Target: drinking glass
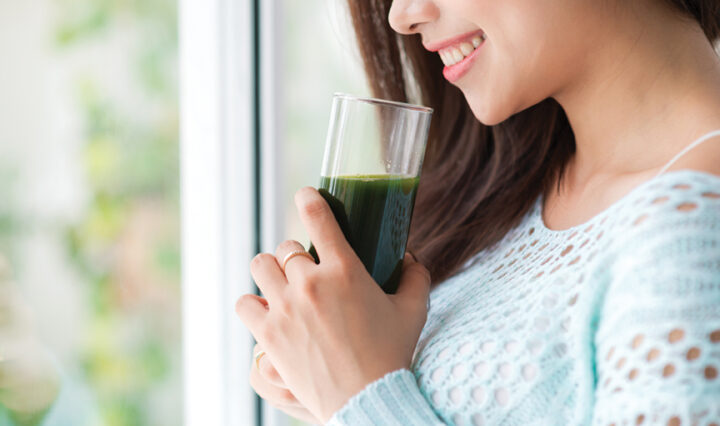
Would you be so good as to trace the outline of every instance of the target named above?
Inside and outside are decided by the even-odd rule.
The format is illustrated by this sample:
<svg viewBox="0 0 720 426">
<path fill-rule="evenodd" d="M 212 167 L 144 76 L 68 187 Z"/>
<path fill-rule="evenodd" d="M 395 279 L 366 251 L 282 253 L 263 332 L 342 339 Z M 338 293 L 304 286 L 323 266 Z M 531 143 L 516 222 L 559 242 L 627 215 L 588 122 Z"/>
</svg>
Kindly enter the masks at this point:
<svg viewBox="0 0 720 426">
<path fill-rule="evenodd" d="M 427 139 L 433 109 L 422 106 L 379 99 L 358 97 L 336 92 L 333 98 L 331 114 L 318 190 L 328 203 L 347 240 L 370 274 L 386 293 L 394 294 L 398 286 Z M 317 262 L 321 261 L 311 243 L 309 251 Z"/>
</svg>

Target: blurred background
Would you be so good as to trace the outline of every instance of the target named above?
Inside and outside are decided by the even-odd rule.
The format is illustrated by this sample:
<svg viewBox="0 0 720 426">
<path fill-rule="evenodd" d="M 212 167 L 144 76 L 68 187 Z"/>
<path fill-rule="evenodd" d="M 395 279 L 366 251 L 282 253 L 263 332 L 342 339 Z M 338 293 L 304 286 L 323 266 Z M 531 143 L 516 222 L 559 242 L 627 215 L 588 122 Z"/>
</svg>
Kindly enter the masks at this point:
<svg viewBox="0 0 720 426">
<path fill-rule="evenodd" d="M 181 388 L 180 270 L 178 188 L 177 13 L 174 0 L 48 0 L 4 1 L 0 2 L 0 218 L 0 260 L 7 266 L 2 286 L 14 289 L 16 304 L 26 308 L 27 318 L 17 315 L 2 324 L 4 331 L 22 330 L 19 334 L 36 339 L 34 351 L 15 351 L 16 358 L 46 351 L 27 371 L 49 363 L 57 371 L 56 385 L 47 377 L 32 388 L 58 386 L 58 395 L 42 421 L 48 424 L 180 424 Z M 4 421 L 43 406 L 31 400 L 39 396 L 21 389 L 30 374 L 7 352 L 14 345 L 25 347 L 5 332 L 0 337 L 0 370 L 18 377 L 0 383 L 0 405 L 5 407 Z"/>
<path fill-rule="evenodd" d="M 0 0 L 0 424 L 93 425 L 183 425 L 183 389 L 179 183 L 178 6 L 177 0 Z M 282 149 L 274 160 L 282 173 L 284 236 L 307 243 L 307 236 L 296 215 L 292 196 L 303 185 L 317 185 L 333 91 L 364 95 L 368 93 L 345 8 L 335 0 L 281 0 L 282 67 L 277 87 L 281 88 Z"/>
</svg>

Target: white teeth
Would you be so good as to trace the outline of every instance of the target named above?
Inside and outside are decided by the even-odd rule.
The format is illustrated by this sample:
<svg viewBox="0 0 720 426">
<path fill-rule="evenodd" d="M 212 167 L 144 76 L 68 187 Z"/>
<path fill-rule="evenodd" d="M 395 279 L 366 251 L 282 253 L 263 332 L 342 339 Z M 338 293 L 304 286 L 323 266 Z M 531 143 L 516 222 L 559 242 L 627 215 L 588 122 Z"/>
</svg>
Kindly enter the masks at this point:
<svg viewBox="0 0 720 426">
<path fill-rule="evenodd" d="M 461 61 L 470 54 L 478 47 L 479 47 L 486 38 L 485 34 L 481 34 L 473 37 L 470 41 L 461 43 L 457 45 L 443 49 L 438 52 L 443 63 L 447 66 L 451 66 Z"/>
<path fill-rule="evenodd" d="M 462 61 L 464 59 L 464 55 L 456 48 L 451 48 L 449 52 L 450 52 L 455 63 Z"/>
<path fill-rule="evenodd" d="M 469 43 L 461 43 L 459 46 L 460 51 L 461 51 L 464 56 L 468 56 L 474 49 L 474 47 Z"/>
<path fill-rule="evenodd" d="M 447 52 L 443 50 L 444 51 L 440 51 L 439 53 L 444 64 L 446 64 L 446 65 L 451 62 L 451 58 L 448 56 Z"/>
</svg>

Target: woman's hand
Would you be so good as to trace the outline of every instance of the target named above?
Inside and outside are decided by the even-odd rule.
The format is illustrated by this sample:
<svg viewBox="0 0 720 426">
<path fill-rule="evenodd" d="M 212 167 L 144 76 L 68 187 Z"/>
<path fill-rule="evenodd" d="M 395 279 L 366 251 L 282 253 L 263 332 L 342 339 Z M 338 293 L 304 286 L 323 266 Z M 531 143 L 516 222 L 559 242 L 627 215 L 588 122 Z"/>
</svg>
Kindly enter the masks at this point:
<svg viewBox="0 0 720 426">
<path fill-rule="evenodd" d="M 250 294 L 243 295 L 236 304 L 237 314 L 266 352 L 288 389 L 309 412 L 324 423 L 354 395 L 361 391 L 366 385 L 397 369 L 409 368 L 420 333 L 426 321 L 430 279 L 429 272 L 409 255 L 405 256 L 399 287 L 395 295 L 386 294 L 369 274 L 346 240 L 325 200 L 313 187 L 304 187 L 296 193 L 295 200 L 302 221 L 318 254 L 319 264 L 304 256 L 296 256 L 289 260 L 283 273 L 280 264 L 288 252 L 305 249 L 297 241 L 286 241 L 278 246 L 275 256 L 265 253 L 260 254 L 251 261 L 251 273 L 266 299 Z"/>
<path fill-rule="evenodd" d="M 282 411 L 291 416 L 311 424 L 319 424 L 322 422 L 314 416 L 299 402 L 287 387 L 270 360 L 267 354 L 260 358 L 257 367 L 253 358 L 250 374 L 250 384 L 258 395 L 267 401 L 272 406 Z M 256 344 L 253 350 L 254 355 L 258 353 L 261 349 L 260 345 Z"/>
</svg>

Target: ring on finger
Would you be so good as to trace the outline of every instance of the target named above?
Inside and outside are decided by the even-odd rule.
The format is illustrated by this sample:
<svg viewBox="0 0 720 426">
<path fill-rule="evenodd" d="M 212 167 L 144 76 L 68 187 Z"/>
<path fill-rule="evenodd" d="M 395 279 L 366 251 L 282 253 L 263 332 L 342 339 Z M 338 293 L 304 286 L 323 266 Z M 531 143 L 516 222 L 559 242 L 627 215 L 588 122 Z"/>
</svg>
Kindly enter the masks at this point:
<svg viewBox="0 0 720 426">
<path fill-rule="evenodd" d="M 310 253 L 304 250 L 294 250 L 286 255 L 283 260 L 282 265 L 282 271 L 285 272 L 285 268 L 289 260 L 294 257 L 300 255 L 302 255 L 306 257 L 314 262 L 314 259 Z"/>
<path fill-rule="evenodd" d="M 258 370 L 260 370 L 259 363 L 260 358 L 267 353 L 263 350 L 261 350 L 254 356 L 255 362 L 255 364 Z"/>
</svg>

